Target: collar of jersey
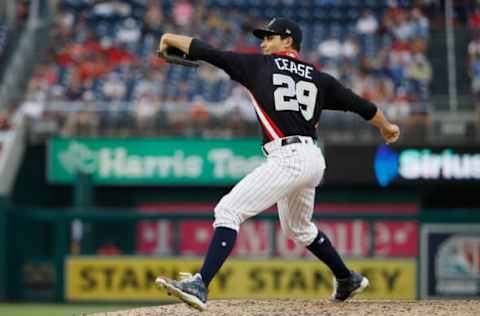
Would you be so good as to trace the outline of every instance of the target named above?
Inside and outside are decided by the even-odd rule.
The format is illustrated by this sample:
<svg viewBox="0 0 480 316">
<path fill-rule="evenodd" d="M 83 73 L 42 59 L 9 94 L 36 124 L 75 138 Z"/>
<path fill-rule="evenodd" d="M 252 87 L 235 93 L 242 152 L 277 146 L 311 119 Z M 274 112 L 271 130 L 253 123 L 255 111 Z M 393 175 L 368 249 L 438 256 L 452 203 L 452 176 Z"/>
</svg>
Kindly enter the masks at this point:
<svg viewBox="0 0 480 316">
<path fill-rule="evenodd" d="M 281 51 L 273 53 L 273 55 L 284 56 L 290 57 L 296 59 L 300 59 L 300 56 L 296 51 L 290 50 L 286 51 Z"/>
</svg>

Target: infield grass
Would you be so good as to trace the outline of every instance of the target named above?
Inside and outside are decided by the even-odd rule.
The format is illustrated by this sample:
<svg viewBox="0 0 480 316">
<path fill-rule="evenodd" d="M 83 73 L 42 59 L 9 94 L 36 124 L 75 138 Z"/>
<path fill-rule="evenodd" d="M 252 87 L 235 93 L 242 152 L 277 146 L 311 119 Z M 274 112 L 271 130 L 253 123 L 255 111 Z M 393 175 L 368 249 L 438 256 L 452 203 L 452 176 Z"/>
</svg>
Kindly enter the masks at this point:
<svg viewBox="0 0 480 316">
<path fill-rule="evenodd" d="M 123 310 L 140 307 L 145 305 L 125 305 L 121 304 L 117 305 L 111 305 L 99 304 L 95 305 L 91 304 L 43 304 L 15 303 L 11 304 L 7 303 L 0 303 L 0 315 L 3 316 L 79 316 L 83 314 L 88 314 L 113 311 L 118 310 Z"/>
</svg>

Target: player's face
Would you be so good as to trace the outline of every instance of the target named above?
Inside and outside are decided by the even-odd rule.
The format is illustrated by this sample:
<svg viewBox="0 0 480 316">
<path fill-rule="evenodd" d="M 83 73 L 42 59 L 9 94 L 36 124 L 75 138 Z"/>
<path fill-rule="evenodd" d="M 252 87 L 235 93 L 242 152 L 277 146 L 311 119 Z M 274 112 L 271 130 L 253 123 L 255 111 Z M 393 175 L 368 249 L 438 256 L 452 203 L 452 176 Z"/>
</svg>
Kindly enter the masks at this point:
<svg viewBox="0 0 480 316">
<path fill-rule="evenodd" d="M 287 50 L 288 46 L 286 39 L 282 39 L 280 35 L 266 35 L 262 41 L 260 46 L 262 50 L 263 54 L 269 55 L 277 52 Z"/>
</svg>

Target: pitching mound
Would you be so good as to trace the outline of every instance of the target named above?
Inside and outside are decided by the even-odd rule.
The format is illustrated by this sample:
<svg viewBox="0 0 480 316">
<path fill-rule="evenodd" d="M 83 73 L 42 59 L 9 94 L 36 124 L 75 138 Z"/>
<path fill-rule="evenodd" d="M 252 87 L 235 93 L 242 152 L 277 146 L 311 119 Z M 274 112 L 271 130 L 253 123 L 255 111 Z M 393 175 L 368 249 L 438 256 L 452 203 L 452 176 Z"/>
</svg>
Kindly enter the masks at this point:
<svg viewBox="0 0 480 316">
<path fill-rule="evenodd" d="M 98 313 L 90 316 L 158 316 L 162 315 L 177 316 L 197 315 L 208 316 L 281 316 L 285 315 L 304 316 L 317 315 L 334 316 L 348 316 L 352 315 L 379 316 L 389 315 L 396 316 L 441 316 L 461 315 L 466 316 L 480 316 L 480 300 L 446 300 L 424 301 L 389 301 L 355 300 L 344 303 L 332 303 L 326 300 L 292 300 L 215 300 L 209 301 L 207 311 L 199 312 L 190 308 L 183 304 L 175 304 L 106 313 Z"/>
</svg>

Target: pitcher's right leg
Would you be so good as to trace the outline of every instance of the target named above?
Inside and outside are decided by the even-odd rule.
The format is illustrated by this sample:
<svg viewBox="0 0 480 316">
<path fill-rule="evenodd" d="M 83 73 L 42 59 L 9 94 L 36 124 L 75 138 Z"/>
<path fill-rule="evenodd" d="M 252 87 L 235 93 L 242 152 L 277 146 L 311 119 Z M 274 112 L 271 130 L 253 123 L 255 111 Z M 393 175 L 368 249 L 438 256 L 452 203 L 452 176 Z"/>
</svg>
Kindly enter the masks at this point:
<svg viewBox="0 0 480 316">
<path fill-rule="evenodd" d="M 235 244 L 237 234 L 240 224 L 248 218 L 257 214 L 273 205 L 291 190 L 295 190 L 299 182 L 298 176 L 301 164 L 293 157 L 278 161 L 283 157 L 279 155 L 275 157 L 269 157 L 267 161 L 250 173 L 233 188 L 230 193 L 223 197 L 215 209 L 215 220 L 214 224 L 215 230 L 199 274 L 181 281 L 174 281 L 159 277 L 156 282 L 163 287 L 170 293 L 196 309 L 202 310 L 206 309 L 206 291 L 211 281 L 228 257 Z"/>
<path fill-rule="evenodd" d="M 226 260 L 234 246 L 238 230 L 240 226 L 246 219 L 259 213 L 273 205 L 284 195 L 295 186 L 296 177 L 273 161 L 268 161 L 257 168 L 243 179 L 232 189 L 230 193 L 223 197 L 215 209 L 215 220 L 214 225 L 215 229 L 212 240 L 209 245 L 209 248 L 200 272 L 200 273 L 207 287 L 211 281 Z"/>
</svg>

